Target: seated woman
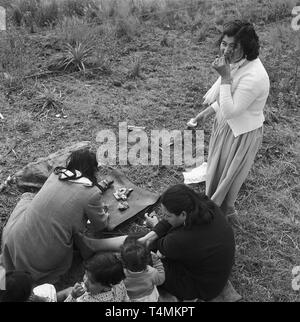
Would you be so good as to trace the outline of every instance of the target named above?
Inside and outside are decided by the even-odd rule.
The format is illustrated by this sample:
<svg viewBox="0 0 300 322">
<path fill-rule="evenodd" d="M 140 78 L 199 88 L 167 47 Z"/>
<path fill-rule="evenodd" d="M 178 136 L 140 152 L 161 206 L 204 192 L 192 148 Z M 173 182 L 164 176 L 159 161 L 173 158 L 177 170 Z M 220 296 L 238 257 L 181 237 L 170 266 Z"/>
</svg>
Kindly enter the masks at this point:
<svg viewBox="0 0 300 322">
<path fill-rule="evenodd" d="M 178 184 L 166 190 L 161 197 L 162 208 L 164 217 L 159 223 L 157 219 L 148 218 L 148 221 L 158 222 L 148 234 L 140 239 L 140 241 L 150 245 L 161 253 L 163 258 L 162 260 L 165 270 L 165 281 L 162 286 L 165 290 L 174 295 L 181 300 L 189 300 L 197 298 L 206 301 L 212 299 L 220 294 L 227 282 L 234 262 L 235 244 L 233 230 L 227 222 L 221 210 L 210 200 L 206 196 L 198 194 L 186 185 L 182 184 Z"/>
<path fill-rule="evenodd" d="M 101 192 L 98 188 L 96 175 L 97 167 L 96 154 L 86 149 L 73 152 L 68 159 L 66 168 L 57 168 L 49 177 L 39 192 L 32 198 L 32 194 L 24 194 L 11 215 L 3 231 L 2 240 L 2 262 L 6 270 L 24 270 L 30 273 L 35 283 L 54 283 L 71 267 L 73 252 L 73 238 L 76 233 L 84 231 L 88 219 L 95 230 L 103 230 L 107 225 L 108 213 L 104 211 L 101 199 Z"/>
</svg>

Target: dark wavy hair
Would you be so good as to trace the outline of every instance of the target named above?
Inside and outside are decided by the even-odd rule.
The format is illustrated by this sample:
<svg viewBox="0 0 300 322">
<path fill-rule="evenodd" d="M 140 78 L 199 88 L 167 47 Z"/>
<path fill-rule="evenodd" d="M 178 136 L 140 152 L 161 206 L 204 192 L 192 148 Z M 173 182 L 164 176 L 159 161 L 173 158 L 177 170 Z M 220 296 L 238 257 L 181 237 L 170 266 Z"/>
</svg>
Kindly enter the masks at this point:
<svg viewBox="0 0 300 322">
<path fill-rule="evenodd" d="M 6 272 L 5 278 L 5 282 L 6 290 L 0 292 L 0 302 L 26 302 L 29 298 L 32 292 L 34 282 L 30 273 L 25 271 L 19 271 L 10 271 Z"/>
<path fill-rule="evenodd" d="M 97 180 L 96 173 L 98 168 L 97 157 L 96 159 L 96 154 L 88 149 L 83 149 L 72 152 L 71 154 L 68 158 L 67 160 L 66 169 L 70 171 L 75 173 L 75 169 L 81 172 L 83 177 L 87 177 L 94 185 L 97 185 Z M 70 179 L 74 179 L 71 176 Z"/>
<path fill-rule="evenodd" d="M 206 196 L 207 195 L 197 193 L 191 188 L 184 184 L 177 184 L 167 189 L 162 195 L 160 199 L 161 202 L 168 211 L 178 216 L 184 211 L 188 214 L 185 223 L 185 227 L 189 228 L 194 225 L 208 224 L 212 222 L 214 218 L 214 214 L 218 209 L 217 205 Z"/>
<path fill-rule="evenodd" d="M 85 268 L 91 275 L 92 282 L 102 283 L 100 284 L 107 286 L 115 285 L 121 282 L 125 277 L 121 260 L 114 253 L 110 252 L 102 252 L 96 254 L 85 262 L 84 265 Z"/>
<path fill-rule="evenodd" d="M 223 25 L 223 31 L 221 36 L 216 43 L 219 47 L 225 35 L 229 37 L 234 37 L 236 43 L 240 43 L 244 53 L 245 58 L 250 61 L 256 59 L 259 55 L 259 50 L 260 46 L 259 42 L 259 38 L 254 28 L 253 24 L 245 21 L 238 20 L 234 20 L 227 23 Z"/>
<path fill-rule="evenodd" d="M 125 240 L 122 246 L 121 247 L 121 256 L 124 266 L 124 267 L 133 272 L 139 272 L 145 270 L 149 262 L 149 259 L 150 253 L 146 246 L 140 243 L 135 236 L 131 236 L 129 235 Z"/>
</svg>

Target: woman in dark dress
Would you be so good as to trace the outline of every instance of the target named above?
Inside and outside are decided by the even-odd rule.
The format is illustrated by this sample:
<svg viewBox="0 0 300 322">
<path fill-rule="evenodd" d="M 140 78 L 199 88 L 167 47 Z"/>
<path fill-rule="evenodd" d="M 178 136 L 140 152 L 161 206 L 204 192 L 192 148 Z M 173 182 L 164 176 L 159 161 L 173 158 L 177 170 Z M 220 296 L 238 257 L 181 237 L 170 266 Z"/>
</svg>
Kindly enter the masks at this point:
<svg viewBox="0 0 300 322">
<path fill-rule="evenodd" d="M 196 298 L 207 301 L 212 299 L 220 294 L 227 282 L 234 262 L 235 244 L 233 230 L 227 222 L 220 208 L 204 195 L 200 195 L 184 184 L 178 184 L 167 189 L 161 197 L 162 209 L 165 218 L 159 222 L 157 217 L 148 217 L 147 220 L 153 224 L 157 223 L 149 233 L 140 239 L 140 241 L 147 244 L 153 248 L 158 250 L 161 255 L 165 270 L 166 278 L 165 282 L 162 286 L 165 290 L 174 295 L 181 300 L 190 300 Z"/>
</svg>

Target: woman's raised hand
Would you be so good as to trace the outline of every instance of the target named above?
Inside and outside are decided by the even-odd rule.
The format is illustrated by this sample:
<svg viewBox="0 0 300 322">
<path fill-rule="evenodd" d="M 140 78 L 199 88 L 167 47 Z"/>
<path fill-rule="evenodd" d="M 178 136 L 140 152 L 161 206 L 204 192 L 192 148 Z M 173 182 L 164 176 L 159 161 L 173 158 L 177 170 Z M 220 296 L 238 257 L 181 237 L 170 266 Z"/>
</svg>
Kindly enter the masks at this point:
<svg viewBox="0 0 300 322">
<path fill-rule="evenodd" d="M 222 57 L 218 57 L 213 61 L 212 66 L 220 75 L 222 78 L 226 78 L 230 79 L 231 75 L 230 74 L 230 68 L 229 59 L 224 56 L 220 56 Z"/>
</svg>

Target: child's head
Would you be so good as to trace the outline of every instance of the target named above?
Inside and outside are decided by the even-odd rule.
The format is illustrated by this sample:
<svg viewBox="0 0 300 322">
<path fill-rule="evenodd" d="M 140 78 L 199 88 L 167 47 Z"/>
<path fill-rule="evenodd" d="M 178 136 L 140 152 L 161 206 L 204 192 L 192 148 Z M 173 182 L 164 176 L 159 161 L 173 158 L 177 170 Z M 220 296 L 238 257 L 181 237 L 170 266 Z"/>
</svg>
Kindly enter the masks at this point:
<svg viewBox="0 0 300 322">
<path fill-rule="evenodd" d="M 26 302 L 29 298 L 32 292 L 33 286 L 33 280 L 29 272 L 21 271 L 7 271 L 5 277 L 5 290 L 1 292 L 1 296 L 0 301 L 3 302 Z"/>
<path fill-rule="evenodd" d="M 133 272 L 137 272 L 145 270 L 149 261 L 149 252 L 145 245 L 144 245 L 139 242 L 138 241 L 136 237 L 132 236 L 128 236 L 125 240 L 121 248 L 121 257 L 125 267 L 129 270 Z"/>
<path fill-rule="evenodd" d="M 85 267 L 86 273 L 85 271 L 84 281 L 87 291 L 91 291 L 94 287 L 100 284 L 103 286 L 109 286 L 117 284 L 121 282 L 125 277 L 123 270 L 123 267 L 121 262 L 115 254 L 108 252 L 100 253 L 96 254 L 85 263 Z"/>
</svg>

